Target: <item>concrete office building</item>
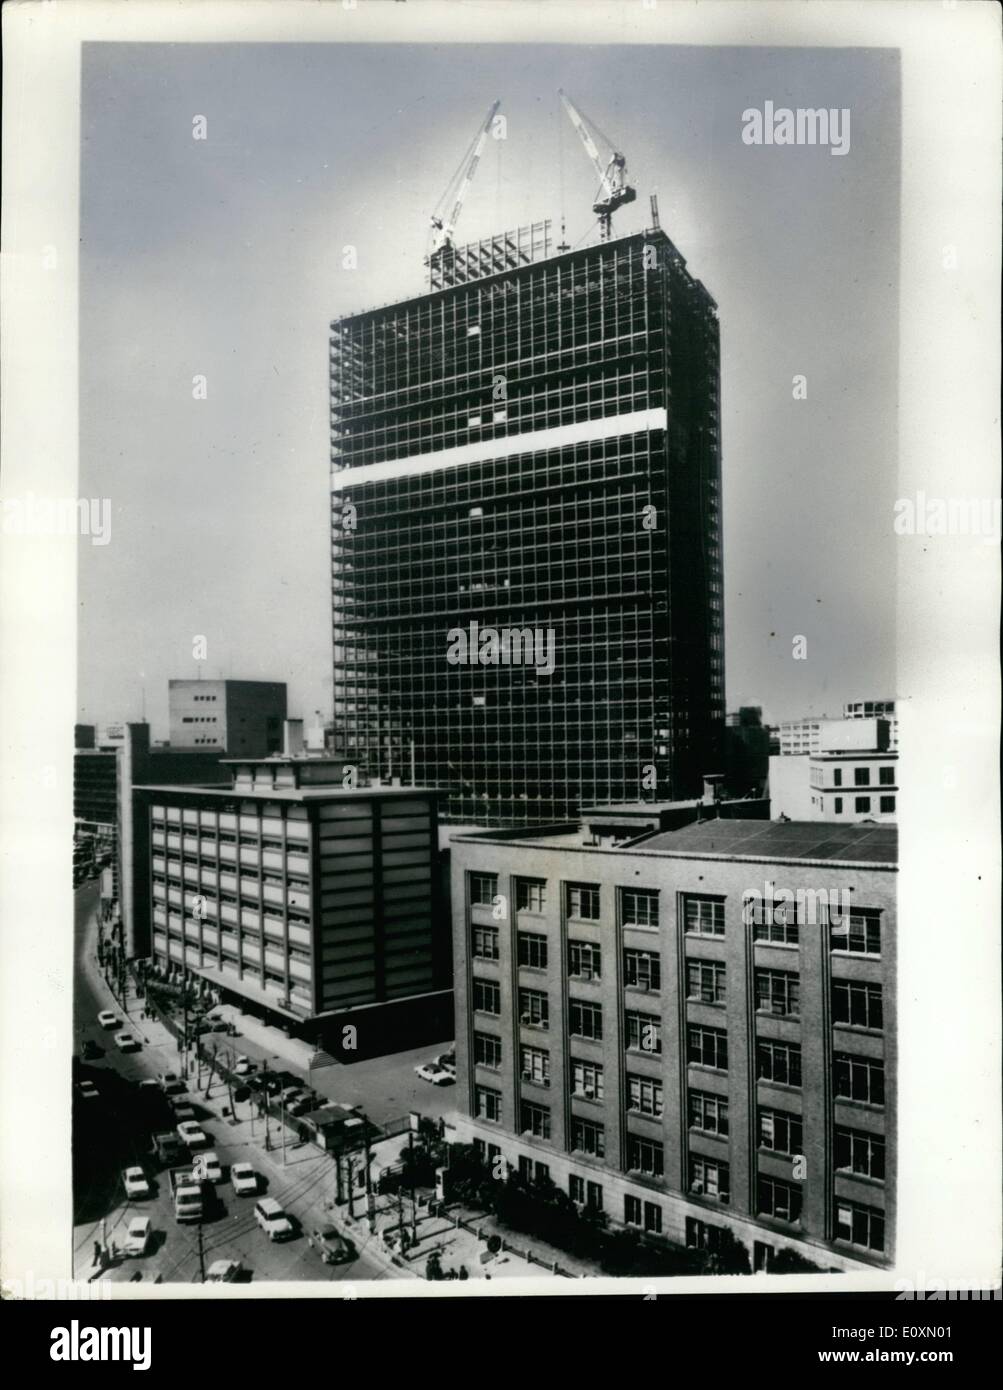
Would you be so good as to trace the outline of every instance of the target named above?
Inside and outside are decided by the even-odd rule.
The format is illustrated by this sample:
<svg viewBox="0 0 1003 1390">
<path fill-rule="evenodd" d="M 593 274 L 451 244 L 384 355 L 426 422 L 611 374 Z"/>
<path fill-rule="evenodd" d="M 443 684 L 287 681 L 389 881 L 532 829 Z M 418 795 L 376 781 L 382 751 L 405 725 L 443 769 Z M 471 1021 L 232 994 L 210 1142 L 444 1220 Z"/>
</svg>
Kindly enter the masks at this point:
<svg viewBox="0 0 1003 1390">
<path fill-rule="evenodd" d="M 145 891 L 152 905 L 152 952 L 155 968 L 168 975 L 186 968 L 223 997 L 313 1037 L 345 1060 L 439 1040 L 451 1034 L 452 1006 L 448 917 L 441 911 L 437 882 L 436 796 L 423 789 L 375 786 L 345 789 L 345 761 L 296 753 L 257 760 L 227 760 L 228 786 L 147 785 L 139 789 L 151 850 Z M 346 1024 L 357 1028 L 355 1043 L 344 1046 Z"/>
<path fill-rule="evenodd" d="M 265 757 L 282 748 L 282 724 L 286 717 L 287 692 L 285 683 L 229 680 L 170 680 L 169 685 L 169 711 L 170 747 L 178 749 L 215 750 L 228 756 Z"/>
<path fill-rule="evenodd" d="M 572 250 L 551 251 L 547 223 L 462 247 L 435 264 L 429 293 L 333 321 L 330 338 L 334 675 L 335 723 L 345 754 L 376 777 L 397 776 L 445 789 L 444 819 L 459 824 L 514 825 L 570 816 L 584 803 L 698 797 L 704 768 L 719 765 L 724 715 L 724 678 L 718 315 L 714 300 L 659 228 Z"/>
<path fill-rule="evenodd" d="M 896 1067 L 895 924 L 896 831 L 891 827 L 827 826 L 719 819 L 602 846 L 588 825 L 460 834 L 452 839 L 458 1119 L 455 1136 L 531 1175 L 545 1173 L 581 1204 L 601 1207 L 611 1221 L 688 1246 L 713 1248 L 726 1227 L 747 1246 L 754 1269 L 765 1268 L 788 1247 L 825 1270 L 889 1265 L 894 1256 Z M 763 907 L 783 890 L 793 898 L 774 911 Z"/>
<path fill-rule="evenodd" d="M 769 788 L 772 817 L 779 818 L 849 822 L 867 820 L 895 820 L 897 816 L 898 786 L 898 754 L 891 748 L 891 728 L 888 720 L 855 718 L 825 721 L 820 731 L 817 751 L 809 756 L 771 757 Z"/>
<path fill-rule="evenodd" d="M 898 719 L 896 711 L 896 701 L 892 699 L 849 702 L 844 704 L 843 719 L 859 719 L 868 720 L 879 718 L 887 721 L 889 733 L 888 748 L 892 751 L 898 751 Z"/>
</svg>

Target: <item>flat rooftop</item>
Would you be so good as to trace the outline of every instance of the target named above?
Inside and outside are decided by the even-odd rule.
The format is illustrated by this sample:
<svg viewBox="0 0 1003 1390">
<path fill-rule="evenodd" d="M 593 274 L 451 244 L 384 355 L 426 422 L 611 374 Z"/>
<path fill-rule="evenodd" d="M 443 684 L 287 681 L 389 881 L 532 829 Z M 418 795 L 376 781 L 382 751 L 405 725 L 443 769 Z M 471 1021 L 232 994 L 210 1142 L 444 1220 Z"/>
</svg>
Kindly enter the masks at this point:
<svg viewBox="0 0 1003 1390">
<path fill-rule="evenodd" d="M 761 820 L 713 819 L 669 831 L 658 831 L 622 846 L 599 846 L 590 843 L 586 829 L 569 827 L 565 832 L 554 826 L 542 826 L 535 833 L 531 827 L 520 831 L 466 833 L 451 837 L 460 842 L 514 844 L 539 848 L 585 849 L 595 853 L 616 855 L 633 854 L 674 856 L 692 858 L 746 859 L 773 861 L 826 861 L 848 864 L 894 866 L 897 862 L 897 827 L 889 824 L 806 822 L 770 822 Z"/>
<path fill-rule="evenodd" d="M 253 800 L 298 802 L 367 799 L 390 799 L 406 797 L 437 795 L 435 789 L 423 787 L 389 787 L 381 786 L 346 788 L 333 783 L 294 788 L 247 788 L 216 784 L 136 784 L 132 790 L 168 795 L 193 795 L 232 800 Z"/>
</svg>

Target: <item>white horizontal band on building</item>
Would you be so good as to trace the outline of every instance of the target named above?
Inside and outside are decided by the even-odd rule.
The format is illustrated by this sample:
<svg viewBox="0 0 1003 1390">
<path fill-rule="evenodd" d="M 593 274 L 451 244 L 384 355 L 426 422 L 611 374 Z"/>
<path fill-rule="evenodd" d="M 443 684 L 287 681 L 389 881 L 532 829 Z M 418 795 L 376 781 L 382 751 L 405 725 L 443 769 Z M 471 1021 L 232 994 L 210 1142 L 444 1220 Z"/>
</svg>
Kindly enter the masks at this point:
<svg viewBox="0 0 1003 1390">
<path fill-rule="evenodd" d="M 667 426 L 667 412 L 664 406 L 573 423 L 569 425 L 493 438 L 466 445 L 338 471 L 332 478 L 332 490 L 337 491 L 366 483 L 413 475 L 448 467 L 504 458 L 523 453 L 531 453 L 650 430 L 664 430 Z"/>
</svg>

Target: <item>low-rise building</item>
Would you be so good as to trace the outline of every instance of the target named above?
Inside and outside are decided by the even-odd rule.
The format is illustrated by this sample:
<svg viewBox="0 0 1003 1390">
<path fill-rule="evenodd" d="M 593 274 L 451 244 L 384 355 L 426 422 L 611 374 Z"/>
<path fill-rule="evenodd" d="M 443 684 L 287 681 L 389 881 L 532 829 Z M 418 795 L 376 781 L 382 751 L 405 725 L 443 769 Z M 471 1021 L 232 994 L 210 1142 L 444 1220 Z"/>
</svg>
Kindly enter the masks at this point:
<svg viewBox="0 0 1003 1390">
<path fill-rule="evenodd" d="M 287 712 L 287 689 L 285 683 L 220 679 L 192 680 L 174 679 L 169 681 L 169 719 L 171 748 L 213 750 L 231 757 L 262 757 L 279 752 L 282 747 L 282 728 Z"/>
<path fill-rule="evenodd" d="M 411 787 L 346 785 L 345 761 L 302 753 L 255 760 L 229 760 L 223 765 L 233 778 L 228 786 L 147 785 L 139 789 L 150 842 L 149 875 L 145 888 L 151 904 L 153 964 L 162 975 L 190 972 L 221 996 L 315 1038 L 345 1060 L 400 1049 L 451 1036 L 452 1014 L 448 917 L 442 911 L 437 882 L 436 792 Z"/>
<path fill-rule="evenodd" d="M 689 1246 L 713 1248 L 728 1229 L 747 1247 L 754 1269 L 767 1269 L 781 1250 L 791 1249 L 822 1268 L 842 1270 L 890 1263 L 894 1255 L 896 1046 L 895 1015 L 895 829 L 883 826 L 840 826 L 717 819 L 598 846 L 587 826 L 455 834 L 451 842 L 457 1081 L 457 1137 L 527 1173 L 547 1175 L 582 1205 L 602 1208 L 611 1222 Z"/>
</svg>

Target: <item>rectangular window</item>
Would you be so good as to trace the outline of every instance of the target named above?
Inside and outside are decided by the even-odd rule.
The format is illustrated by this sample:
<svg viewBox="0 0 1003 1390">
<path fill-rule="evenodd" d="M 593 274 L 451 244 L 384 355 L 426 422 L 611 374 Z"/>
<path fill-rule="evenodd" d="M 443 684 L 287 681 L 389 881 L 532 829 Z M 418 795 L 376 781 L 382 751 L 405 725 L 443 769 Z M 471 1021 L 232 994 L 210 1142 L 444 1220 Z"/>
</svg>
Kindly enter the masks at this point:
<svg viewBox="0 0 1003 1390">
<path fill-rule="evenodd" d="M 758 1041 L 756 1049 L 757 1065 L 757 1077 L 775 1083 L 801 1087 L 801 1049 L 798 1044 L 769 1041 Z"/>
<path fill-rule="evenodd" d="M 755 980 L 757 1009 L 781 1016 L 798 1016 L 800 1011 L 799 976 L 795 972 L 764 970 L 755 970 Z"/>
<path fill-rule="evenodd" d="M 837 1169 L 881 1181 L 885 1179 L 885 1141 L 883 1136 L 848 1128 L 837 1127 L 835 1133 L 835 1165 Z"/>
<path fill-rule="evenodd" d="M 757 1184 L 757 1210 L 759 1214 L 769 1216 L 774 1219 L 794 1223 L 800 1220 L 802 1203 L 802 1194 L 800 1186 L 777 1179 L 760 1175 Z"/>
<path fill-rule="evenodd" d="M 659 1055 L 662 1049 L 661 1040 L 661 1021 L 659 1016 L 636 1012 L 626 1012 L 625 1017 L 626 1045 L 628 1050 L 645 1052 L 651 1055 Z"/>
<path fill-rule="evenodd" d="M 627 1080 L 628 1110 L 637 1113 L 657 1118 L 663 1114 L 663 1083 L 659 1080 L 638 1075 L 628 1075 Z"/>
<path fill-rule="evenodd" d="M 880 811 L 886 813 L 894 813 L 896 809 L 896 798 L 893 796 L 882 796 L 880 799 Z"/>
<path fill-rule="evenodd" d="M 518 932 L 518 961 L 520 966 L 538 969 L 547 969 L 547 937 L 523 932 Z"/>
<path fill-rule="evenodd" d="M 602 1102 L 604 1095 L 603 1066 L 572 1059 L 571 1068 L 572 1094 L 582 1098 Z"/>
<path fill-rule="evenodd" d="M 497 875 L 475 873 L 470 875 L 469 881 L 470 889 L 470 902 L 472 906 L 491 906 L 497 894 Z"/>
<path fill-rule="evenodd" d="M 790 1112 L 762 1108 L 759 1112 L 759 1146 L 774 1152 L 789 1155 L 803 1154 L 803 1127 L 801 1117 Z"/>
<path fill-rule="evenodd" d="M 879 784 L 887 786 L 895 785 L 895 769 L 891 766 L 883 766 L 879 768 Z"/>
<path fill-rule="evenodd" d="M 710 1160 L 691 1155 L 690 1164 L 689 1189 L 691 1193 L 701 1195 L 718 1200 L 723 1203 L 728 1203 L 730 1199 L 730 1171 L 728 1163 Z"/>
<path fill-rule="evenodd" d="M 871 810 L 871 797 L 856 797 L 854 802 L 855 808 L 855 812 L 860 813 L 865 813 Z"/>
<path fill-rule="evenodd" d="M 884 1251 L 884 1214 L 877 1209 L 839 1199 L 835 1203 L 836 1239 L 845 1241 L 862 1248 L 878 1251 Z"/>
<path fill-rule="evenodd" d="M 572 1201 L 579 1205 L 584 1205 L 586 1199 L 585 1180 L 581 1177 L 572 1173 L 569 1177 L 569 1195 Z"/>
<path fill-rule="evenodd" d="M 640 890 L 621 890 L 621 909 L 622 925 L 644 928 L 658 928 L 659 922 L 658 891 Z"/>
<path fill-rule="evenodd" d="M 601 980 L 601 947 L 597 944 L 569 940 L 568 947 L 569 956 L 568 969 L 569 977 L 585 980 Z"/>
<path fill-rule="evenodd" d="M 572 1126 L 572 1149 L 596 1157 L 601 1158 L 605 1156 L 605 1148 L 604 1127 L 600 1124 L 583 1120 L 573 1117 Z"/>
<path fill-rule="evenodd" d="M 662 1215 L 661 1208 L 655 1203 L 645 1201 L 644 1206 L 644 1229 L 646 1233 L 660 1234 L 662 1230 Z"/>
<path fill-rule="evenodd" d="M 662 1143 L 633 1135 L 628 1135 L 628 1167 L 630 1171 L 639 1172 L 647 1176 L 661 1178 L 664 1173 L 664 1148 Z"/>
<path fill-rule="evenodd" d="M 472 931 L 472 942 L 473 956 L 480 959 L 493 960 L 499 960 L 499 933 L 497 928 L 481 926 L 475 926 Z"/>
<path fill-rule="evenodd" d="M 729 1134 L 728 1102 L 726 1098 L 709 1093 L 695 1090 L 689 1092 L 688 1121 L 689 1127 L 724 1136 Z"/>
<path fill-rule="evenodd" d="M 523 1025 L 545 1029 L 549 1029 L 549 1003 L 547 993 L 526 989 L 519 989 L 519 1009 L 520 1021 Z"/>
<path fill-rule="evenodd" d="M 625 1224 L 639 1227 L 642 1223 L 642 1204 L 641 1199 L 629 1194 L 624 1198 L 624 1218 Z"/>
<path fill-rule="evenodd" d="M 569 1031 L 571 1035 L 596 1040 L 602 1040 L 602 1009 L 600 1004 L 571 999 L 569 1005 Z"/>
<path fill-rule="evenodd" d="M 884 1105 L 884 1065 L 882 1061 L 855 1055 L 836 1053 L 833 1060 L 835 1093 L 837 1097 L 877 1105 Z"/>
<path fill-rule="evenodd" d="M 650 992 L 659 992 L 661 983 L 660 970 L 660 955 L 656 952 L 646 952 L 627 948 L 624 952 L 624 980 L 625 986 Z"/>
<path fill-rule="evenodd" d="M 600 891 L 598 885 L 567 884 L 566 889 L 566 913 L 569 918 L 588 921 L 598 921 L 600 917 Z"/>
<path fill-rule="evenodd" d="M 838 768 L 833 770 L 833 785 L 836 787 L 842 787 L 842 770 Z"/>
<path fill-rule="evenodd" d="M 854 785 L 857 787 L 865 787 L 870 785 L 870 768 L 854 768 Z"/>
<path fill-rule="evenodd" d="M 488 1088 L 479 1086 L 475 1088 L 476 1117 L 495 1123 L 499 1123 L 501 1119 L 501 1092 Z"/>
<path fill-rule="evenodd" d="M 687 895 L 684 899 L 684 908 L 685 930 L 690 933 L 705 935 L 723 936 L 725 931 L 724 918 L 724 899 Z"/>
<path fill-rule="evenodd" d="M 726 998 L 726 980 L 725 963 L 720 961 L 689 959 L 686 964 L 687 972 L 687 999 L 709 1003 L 724 1003 Z"/>
<path fill-rule="evenodd" d="M 524 1100 L 521 1105 L 521 1131 L 549 1141 L 551 1133 L 549 1108 L 525 1101 Z"/>
<path fill-rule="evenodd" d="M 836 797 L 834 800 L 835 813 L 841 814 L 843 810 L 843 797 Z"/>
<path fill-rule="evenodd" d="M 497 1070 L 501 1066 L 502 1056 L 502 1044 L 500 1038 L 475 1031 L 474 1036 L 474 1057 L 475 1063 Z"/>
<path fill-rule="evenodd" d="M 795 904 L 783 903 L 774 904 L 772 912 L 767 912 L 765 903 L 759 903 L 755 905 L 753 920 L 753 939 L 774 944 L 795 945 L 799 944 L 799 928 L 797 920 L 797 909 Z"/>
<path fill-rule="evenodd" d="M 543 913 L 545 906 L 545 892 L 546 884 L 544 880 L 519 879 L 516 885 L 516 903 L 517 911 L 525 911 L 538 914 Z"/>
<path fill-rule="evenodd" d="M 547 1051 L 526 1046 L 522 1046 L 520 1050 L 522 1079 L 544 1086 L 549 1086 L 550 1082 L 549 1055 Z"/>
<path fill-rule="evenodd" d="M 495 982 L 473 978 L 473 995 L 474 1011 L 495 1015 L 500 1015 L 500 986 Z"/>
<path fill-rule="evenodd" d="M 685 1242 L 687 1248 L 714 1251 L 720 1249 L 722 1235 L 724 1228 L 709 1224 L 692 1217 L 686 1217 Z"/>
<path fill-rule="evenodd" d="M 863 909 L 847 914 L 843 913 L 839 923 L 830 925 L 830 945 L 832 950 L 840 950 L 858 954 L 879 955 L 881 951 L 880 928 L 880 913 L 876 910 Z"/>
<path fill-rule="evenodd" d="M 725 1071 L 728 1066 L 727 1032 L 723 1030 L 692 1025 L 687 1027 L 687 1061 Z"/>
<path fill-rule="evenodd" d="M 859 1026 L 880 1031 L 883 1027 L 883 991 L 880 983 L 844 980 L 834 980 L 832 985 L 833 1019 L 835 1023 Z"/>
</svg>

